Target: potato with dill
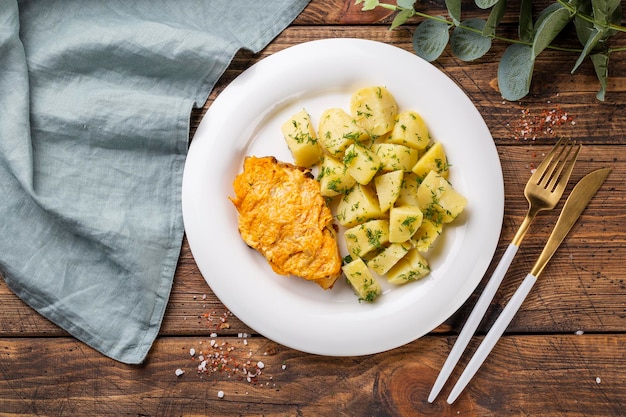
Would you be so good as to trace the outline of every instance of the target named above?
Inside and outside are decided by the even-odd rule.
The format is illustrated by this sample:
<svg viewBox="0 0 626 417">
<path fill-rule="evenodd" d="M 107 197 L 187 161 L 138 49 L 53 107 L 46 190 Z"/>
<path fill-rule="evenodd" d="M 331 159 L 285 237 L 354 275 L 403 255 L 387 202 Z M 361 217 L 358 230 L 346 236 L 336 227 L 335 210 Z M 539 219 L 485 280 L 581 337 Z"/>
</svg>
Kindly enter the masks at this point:
<svg viewBox="0 0 626 417">
<path fill-rule="evenodd" d="M 236 197 L 231 198 L 239 213 L 239 232 L 246 243 L 263 254 L 275 272 L 282 275 L 295 275 L 315 282 L 325 289 L 331 288 L 342 272 L 360 301 L 372 302 L 383 293 L 379 278 L 385 278 L 388 284 L 401 285 L 424 278 L 430 273 L 427 255 L 446 224 L 452 222 L 464 209 L 468 200 L 448 183 L 449 166 L 443 144 L 432 140 L 427 125 L 418 112 L 411 110 L 401 111 L 394 97 L 384 86 L 372 86 L 358 89 L 351 95 L 349 111 L 336 107 L 326 109 L 320 114 L 317 133 L 313 127 L 311 115 L 304 109 L 293 115 L 282 124 L 281 131 L 294 160 L 294 165 L 278 161 L 273 157 L 246 157 L 243 171 L 234 181 Z M 342 265 L 333 218 L 343 229 L 342 236 L 348 252 Z M 316 181 L 309 169 L 315 169 L 319 171 Z"/>
<path fill-rule="evenodd" d="M 393 129 L 396 117 L 398 113 L 398 105 L 394 97 L 385 87 L 379 86 L 372 86 L 359 89 L 352 94 L 350 101 L 350 112 L 356 123 L 368 132 L 373 139 L 389 132 Z"/>
<path fill-rule="evenodd" d="M 275 157 L 247 157 L 244 162 L 244 169 L 234 180 L 235 197 L 230 198 L 239 213 L 239 231 L 246 244 L 263 254 L 276 274 L 297 276 L 315 282 L 324 289 L 330 289 L 341 274 L 341 260 L 334 230 L 332 224 L 332 214 L 321 194 L 319 184 L 308 171 L 291 164 L 277 161 Z"/>
<path fill-rule="evenodd" d="M 350 97 L 350 119 L 345 111 L 335 108 L 323 112 L 318 135 L 324 155 L 319 177 L 323 195 L 335 200 L 334 213 L 337 222 L 347 229 L 343 235 L 348 251 L 343 271 L 360 301 L 373 301 L 382 293 L 377 278 L 385 278 L 389 284 L 400 285 L 423 278 L 431 272 L 426 255 L 442 232 L 444 224 L 450 223 L 463 211 L 467 201 L 448 181 L 449 167 L 443 144 L 432 140 L 427 125 L 418 112 L 411 110 L 400 111 L 394 96 L 383 86 L 372 86 L 359 89 Z M 341 123 L 329 122 L 340 119 Z"/>
</svg>

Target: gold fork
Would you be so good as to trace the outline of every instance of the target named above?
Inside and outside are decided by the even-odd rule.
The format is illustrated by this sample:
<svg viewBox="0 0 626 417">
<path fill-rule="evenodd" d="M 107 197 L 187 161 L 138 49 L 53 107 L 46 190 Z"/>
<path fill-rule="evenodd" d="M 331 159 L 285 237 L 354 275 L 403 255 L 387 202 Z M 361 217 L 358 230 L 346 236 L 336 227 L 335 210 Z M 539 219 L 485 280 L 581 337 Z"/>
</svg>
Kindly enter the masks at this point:
<svg viewBox="0 0 626 417">
<path fill-rule="evenodd" d="M 428 401 L 432 403 L 449 377 L 480 323 L 504 277 L 532 221 L 540 211 L 552 209 L 556 206 L 561 197 L 568 182 L 577 157 L 582 146 L 566 139 L 560 139 L 533 173 L 525 187 L 524 194 L 529 203 L 529 208 L 523 221 L 485 287 L 441 370 L 429 396 Z"/>
<path fill-rule="evenodd" d="M 525 196 L 529 203 L 529 208 L 527 214 L 513 239 L 511 244 L 519 247 L 531 223 L 537 214 L 543 210 L 553 209 L 557 204 L 561 197 L 571 174 L 575 162 L 582 145 L 577 145 L 567 139 L 560 139 L 551 151 L 545 158 L 533 174 L 526 185 L 524 192 Z"/>
</svg>

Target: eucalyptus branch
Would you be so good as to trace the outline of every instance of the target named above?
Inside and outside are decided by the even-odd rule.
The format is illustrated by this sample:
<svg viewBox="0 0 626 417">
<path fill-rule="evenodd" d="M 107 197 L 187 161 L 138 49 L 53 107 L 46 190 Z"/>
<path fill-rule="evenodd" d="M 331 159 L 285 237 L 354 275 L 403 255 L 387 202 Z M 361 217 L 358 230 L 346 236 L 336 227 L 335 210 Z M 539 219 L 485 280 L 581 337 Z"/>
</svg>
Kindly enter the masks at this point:
<svg viewBox="0 0 626 417">
<path fill-rule="evenodd" d="M 418 11 L 413 8 L 408 9 L 403 7 L 386 3 L 379 3 L 380 6 L 392 11 L 408 13 L 406 17 L 409 18 L 415 16 L 434 21 L 447 24 L 451 28 L 455 26 L 454 22 L 445 18 L 446 17 L 432 15 Z M 493 40 L 496 40 L 511 44 L 518 44 L 532 46 L 533 42 L 501 36 L 494 33 L 485 35 L 484 30 L 473 28 L 474 27 L 459 25 L 460 28 L 474 33 L 478 35 L 487 37 Z M 563 52 L 574 52 L 578 53 L 582 52 L 582 48 L 570 48 L 558 46 L 550 44 L 545 48 Z M 558 0 L 556 1 L 560 2 L 563 0 Z M 394 27 L 392 24 L 392 30 Z"/>
<path fill-rule="evenodd" d="M 626 27 L 618 25 L 619 24 L 601 22 L 586 14 L 582 12 L 573 5 L 568 2 L 561 0 L 556 0 L 556 2 L 564 7 L 577 16 L 586 21 L 593 24 L 603 28 L 607 30 L 613 30 L 622 32 L 626 32 Z"/>
<path fill-rule="evenodd" d="M 609 48 L 607 41 L 618 32 L 626 32 L 626 27 L 621 26 L 621 3 L 609 0 L 556 0 L 544 9 L 534 21 L 531 13 L 530 0 L 520 9 L 519 26 L 519 40 L 496 35 L 496 29 L 505 12 L 506 0 L 474 0 L 479 7 L 490 11 L 487 19 L 474 18 L 461 21 L 461 0 L 446 0 L 446 6 L 450 19 L 442 16 L 435 16 L 415 9 L 416 0 L 396 0 L 396 4 L 382 3 L 377 0 L 356 0 L 356 4 L 363 3 L 362 11 L 371 10 L 378 7 L 397 12 L 392 22 L 390 30 L 405 24 L 414 16 L 422 18 L 413 31 L 413 48 L 418 56 L 429 61 L 437 60 L 449 43 L 454 56 L 465 61 L 474 61 L 490 51 L 494 39 L 509 44 L 499 62 L 498 82 L 503 98 L 510 100 L 519 100 L 528 94 L 536 58 L 545 49 L 575 53 L 579 56 L 571 72 L 575 71 L 587 57 L 592 61 L 601 86 L 597 98 L 603 101 L 607 83 L 609 54 L 626 51 L 626 47 Z M 553 45 L 554 38 L 575 20 L 578 29 L 582 23 L 582 47 L 568 47 Z"/>
<path fill-rule="evenodd" d="M 402 9 L 396 5 L 385 3 L 380 3 L 380 2 L 376 5 L 383 8 L 395 11 L 400 10 L 398 9 Z M 369 10 L 364 7 L 363 11 L 364 10 Z M 358 0 L 356 4 L 360 3 L 358 2 Z"/>
</svg>

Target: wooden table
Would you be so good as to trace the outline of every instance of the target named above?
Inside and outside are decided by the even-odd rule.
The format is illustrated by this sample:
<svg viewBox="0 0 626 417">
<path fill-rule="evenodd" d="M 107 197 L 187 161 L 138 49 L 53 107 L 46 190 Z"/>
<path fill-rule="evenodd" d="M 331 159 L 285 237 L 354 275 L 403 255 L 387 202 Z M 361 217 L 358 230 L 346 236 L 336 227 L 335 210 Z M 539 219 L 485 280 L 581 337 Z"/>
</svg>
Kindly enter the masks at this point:
<svg viewBox="0 0 626 417">
<path fill-rule="evenodd" d="M 474 63 L 465 63 L 452 56 L 448 49 L 435 65 L 459 84 L 481 112 L 493 135 L 502 163 L 506 199 L 502 233 L 495 260 L 500 258 L 524 216 L 527 204 L 522 191 L 531 171 L 559 136 L 569 136 L 584 143 L 572 180 L 596 168 L 610 166 L 614 170 L 548 266 L 503 337 L 472 382 L 453 406 L 444 401 L 452 385 L 448 384 L 433 405 L 426 400 L 432 384 L 486 280 L 455 315 L 425 337 L 388 352 L 360 357 L 336 358 L 316 356 L 289 349 L 259 335 L 231 314 L 211 291 L 198 270 L 185 241 L 161 332 L 144 365 L 130 367 L 107 358 L 66 334 L 22 303 L 0 279 L 0 415 L 71 415 L 94 416 L 143 415 L 349 416 L 468 415 L 488 416 L 525 415 L 617 416 L 626 414 L 626 290 L 624 264 L 626 237 L 626 184 L 626 53 L 614 54 L 611 61 L 607 100 L 601 103 L 595 97 L 598 86 L 591 64 L 585 63 L 573 76 L 569 72 L 577 56 L 570 53 L 545 51 L 538 60 L 531 94 L 519 102 L 505 102 L 496 89 L 497 62 L 507 44 L 496 41 L 490 53 Z M 214 90 L 205 108 L 193 114 L 194 128 L 217 94 L 245 69 L 267 56 L 303 41 L 339 37 L 357 37 L 385 42 L 411 51 L 412 24 L 389 32 L 390 14 L 385 10 L 362 13 L 352 0 L 313 0 L 296 21 L 259 54 L 239 53 Z M 533 264 L 555 222 L 556 210 L 536 219 L 470 348 L 474 349 Z M 209 350 L 211 333 L 216 333 L 221 365 L 198 373 L 198 353 Z M 537 126 L 533 136 L 524 129 L 547 114 L 554 111 L 567 118 L 567 124 Z M 510 11 L 502 30 L 515 37 L 515 16 Z M 256 370 L 258 362 L 264 363 L 261 373 L 248 379 L 241 369 Z M 444 13 L 439 4 L 424 5 L 429 12 Z M 467 11 L 467 17 L 484 15 L 484 11 Z M 197 352 L 195 360 L 189 355 L 192 348 Z"/>
</svg>

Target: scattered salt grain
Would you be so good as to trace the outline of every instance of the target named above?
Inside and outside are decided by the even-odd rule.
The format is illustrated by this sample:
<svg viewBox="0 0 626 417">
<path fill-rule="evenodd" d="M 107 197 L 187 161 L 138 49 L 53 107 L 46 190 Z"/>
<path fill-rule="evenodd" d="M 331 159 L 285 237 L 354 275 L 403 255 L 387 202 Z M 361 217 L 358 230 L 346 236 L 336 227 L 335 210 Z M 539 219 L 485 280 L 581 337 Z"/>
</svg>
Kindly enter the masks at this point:
<svg viewBox="0 0 626 417">
<path fill-rule="evenodd" d="M 287 368 L 286 364 L 283 364 L 282 367 L 283 371 L 284 370 Z"/>
<path fill-rule="evenodd" d="M 601 383 L 601 378 L 600 377 L 596 377 L 596 383 L 599 384 Z"/>
<path fill-rule="evenodd" d="M 184 371 L 182 369 L 178 368 L 179 369 L 176 369 L 175 374 L 178 378 L 179 377 L 184 374 Z"/>
<path fill-rule="evenodd" d="M 190 348 L 189 352 L 190 356 L 194 357 L 196 352 L 194 348 Z"/>
<path fill-rule="evenodd" d="M 546 137 L 555 135 L 558 127 L 568 122 L 575 126 L 575 122 L 573 117 L 557 105 L 555 108 L 542 110 L 539 114 L 528 109 L 522 109 L 520 117 L 514 125 L 515 129 L 514 138 L 517 140 L 535 140 L 539 137 Z M 546 104 L 551 104 L 549 100 Z"/>
<path fill-rule="evenodd" d="M 217 394 L 218 398 L 224 398 L 224 391 L 219 390 Z"/>
<path fill-rule="evenodd" d="M 263 369 L 265 366 L 264 362 L 260 361 L 257 362 L 257 366 L 259 369 Z"/>
<path fill-rule="evenodd" d="M 583 335 L 584 333 L 584 331 L 582 330 L 578 330 L 574 333 L 577 335 Z"/>
<path fill-rule="evenodd" d="M 218 336 L 217 333 L 211 333 L 210 336 L 212 338 L 214 338 Z"/>
</svg>

